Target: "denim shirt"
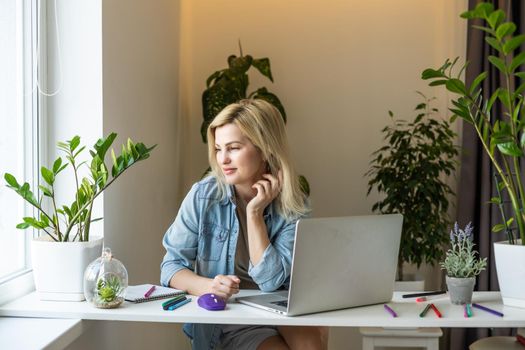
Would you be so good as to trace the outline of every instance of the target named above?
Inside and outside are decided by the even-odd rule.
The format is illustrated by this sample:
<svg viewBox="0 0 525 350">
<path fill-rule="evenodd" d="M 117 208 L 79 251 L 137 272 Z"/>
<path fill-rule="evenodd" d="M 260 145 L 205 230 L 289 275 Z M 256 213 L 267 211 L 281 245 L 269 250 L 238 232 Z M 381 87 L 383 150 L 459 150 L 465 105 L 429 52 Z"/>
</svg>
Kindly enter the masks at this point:
<svg viewBox="0 0 525 350">
<path fill-rule="evenodd" d="M 193 185 L 193 186 L 183 201 L 178 214 L 174 222 L 165 234 L 163 241 L 166 253 L 161 264 L 161 284 L 166 287 L 175 273 L 183 269 L 188 269 L 201 276 L 212 278 L 219 274 L 228 275 L 234 273 L 236 245 L 239 232 L 239 224 L 233 199 L 233 186 L 227 186 L 227 196 L 224 200 L 219 197 L 217 181 L 214 177 L 208 177 Z M 265 210 L 263 215 L 269 236 L 270 243 L 257 265 L 249 264 L 248 273 L 262 291 L 273 291 L 289 283 L 296 220 L 288 221 L 278 214 L 273 202 Z M 214 349 L 219 342 L 222 330 L 214 325 L 198 324 L 184 324 L 184 331 L 192 340 L 192 349 Z"/>
</svg>

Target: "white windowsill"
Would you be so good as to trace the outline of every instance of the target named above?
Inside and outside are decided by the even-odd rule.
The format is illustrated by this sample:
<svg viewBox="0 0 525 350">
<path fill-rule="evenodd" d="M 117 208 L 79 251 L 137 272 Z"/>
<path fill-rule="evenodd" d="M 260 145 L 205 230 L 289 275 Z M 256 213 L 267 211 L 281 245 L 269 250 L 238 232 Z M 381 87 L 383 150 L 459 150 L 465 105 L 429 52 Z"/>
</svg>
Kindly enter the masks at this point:
<svg viewBox="0 0 525 350">
<path fill-rule="evenodd" d="M 59 350 L 63 349 L 73 342 L 83 331 L 85 327 L 85 321 L 78 319 L 54 319 L 32 318 L 0 317 L 0 349 L 25 349 L 30 350 L 34 349 Z"/>
<path fill-rule="evenodd" d="M 26 349 L 30 350 L 35 349 L 58 350 L 63 349 L 73 342 L 85 330 L 87 321 L 83 321 L 80 319 L 64 319 L 21 317 L 0 317 L 0 349 L 10 350 L 11 349 Z M 29 272 L 21 275 L 6 282 L 0 284 L 0 305 L 13 301 L 24 296 L 34 291 L 33 273 Z"/>
</svg>

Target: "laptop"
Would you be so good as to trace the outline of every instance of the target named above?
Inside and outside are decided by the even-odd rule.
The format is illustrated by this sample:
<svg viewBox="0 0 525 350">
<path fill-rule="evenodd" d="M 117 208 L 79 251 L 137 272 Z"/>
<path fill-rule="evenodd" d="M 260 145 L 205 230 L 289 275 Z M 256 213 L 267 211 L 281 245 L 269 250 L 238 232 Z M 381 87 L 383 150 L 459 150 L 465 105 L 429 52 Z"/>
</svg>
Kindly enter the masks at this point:
<svg viewBox="0 0 525 350">
<path fill-rule="evenodd" d="M 296 225 L 295 237 L 289 290 L 235 298 L 241 303 L 288 316 L 293 316 L 388 302 L 392 299 L 403 218 L 401 214 L 324 218 L 309 218 L 299 220 Z"/>
</svg>

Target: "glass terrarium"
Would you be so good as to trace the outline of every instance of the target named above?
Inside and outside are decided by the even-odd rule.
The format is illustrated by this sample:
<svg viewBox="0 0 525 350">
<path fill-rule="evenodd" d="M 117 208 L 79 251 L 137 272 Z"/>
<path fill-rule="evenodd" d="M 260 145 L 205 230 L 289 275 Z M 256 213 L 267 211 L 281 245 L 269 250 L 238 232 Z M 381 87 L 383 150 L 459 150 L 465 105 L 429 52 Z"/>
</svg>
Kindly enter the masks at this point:
<svg viewBox="0 0 525 350">
<path fill-rule="evenodd" d="M 92 303 L 96 308 L 113 308 L 117 307 L 124 301 L 125 291 L 128 285 L 128 274 L 126 269 L 123 264 L 112 256 L 111 249 L 107 247 L 103 251 L 102 256 L 93 261 L 86 269 L 84 276 L 84 294 L 87 301 Z"/>
</svg>

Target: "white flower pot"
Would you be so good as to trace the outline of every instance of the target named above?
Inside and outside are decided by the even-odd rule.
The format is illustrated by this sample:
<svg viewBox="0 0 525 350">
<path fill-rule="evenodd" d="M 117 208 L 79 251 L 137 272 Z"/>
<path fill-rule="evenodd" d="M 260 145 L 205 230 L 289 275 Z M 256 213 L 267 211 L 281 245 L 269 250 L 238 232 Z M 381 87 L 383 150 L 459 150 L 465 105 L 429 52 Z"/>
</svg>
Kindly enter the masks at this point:
<svg viewBox="0 0 525 350">
<path fill-rule="evenodd" d="M 521 240 L 518 240 L 516 245 L 512 245 L 505 241 L 494 243 L 494 250 L 497 275 L 503 302 L 504 305 L 525 308 L 525 285 L 523 281 L 525 281 L 525 246 L 521 246 Z"/>
<path fill-rule="evenodd" d="M 103 238 L 99 237 L 92 237 L 89 242 L 56 242 L 43 238 L 34 239 L 31 243 L 32 264 L 36 290 L 38 295 L 41 300 L 79 301 L 85 300 L 83 290 L 83 277 L 86 267 L 97 258 L 101 256 L 103 243 Z"/>
</svg>

